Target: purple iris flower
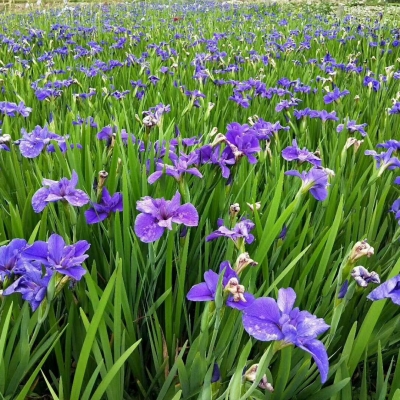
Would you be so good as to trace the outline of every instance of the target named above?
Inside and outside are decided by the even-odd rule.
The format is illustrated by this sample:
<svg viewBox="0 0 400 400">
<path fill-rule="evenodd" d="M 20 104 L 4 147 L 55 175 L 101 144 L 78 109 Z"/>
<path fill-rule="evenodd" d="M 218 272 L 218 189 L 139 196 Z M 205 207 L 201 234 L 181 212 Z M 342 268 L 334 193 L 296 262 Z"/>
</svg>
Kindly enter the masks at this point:
<svg viewBox="0 0 400 400">
<path fill-rule="evenodd" d="M 11 140 L 11 136 L 7 134 L 5 135 L 2 134 L 2 130 L 0 128 L 0 150 L 8 151 L 9 153 L 10 149 L 8 146 Z M 0 122 L 0 127 L 1 125 L 1 120 Z"/>
<path fill-rule="evenodd" d="M 396 199 L 398 200 L 395 200 L 390 210 L 391 213 L 392 211 L 395 215 L 395 219 L 399 221 L 399 225 L 400 223 L 400 199 Z M 395 179 L 398 180 L 398 178 Z M 396 180 L 395 183 L 397 183 Z"/>
<path fill-rule="evenodd" d="M 211 383 L 213 383 L 219 381 L 221 378 L 220 369 L 217 363 L 214 363 L 213 371 L 211 379 Z"/>
<path fill-rule="evenodd" d="M 302 100 L 295 98 L 293 98 L 289 100 L 284 100 L 278 103 L 275 109 L 276 112 L 281 112 L 279 111 L 287 110 L 298 105 Z"/>
<path fill-rule="evenodd" d="M 349 281 L 347 280 L 346 279 L 342 286 L 340 290 L 338 295 L 338 299 L 343 299 L 347 293 L 349 285 Z"/>
<path fill-rule="evenodd" d="M 16 105 L 15 103 L 7 102 L 0 102 L 0 112 L 4 115 L 10 116 L 11 117 L 15 117 Z"/>
<path fill-rule="evenodd" d="M 181 204 L 181 196 L 178 190 L 170 201 L 163 198 L 159 199 L 154 199 L 148 196 L 143 197 L 137 204 L 137 208 L 141 213 L 136 217 L 134 229 L 136 234 L 142 242 L 147 243 L 153 242 L 161 238 L 166 228 L 172 231 L 172 223 L 183 224 L 187 226 L 198 226 L 198 213 L 196 209 L 191 203 Z"/>
<path fill-rule="evenodd" d="M 348 90 L 340 91 L 340 89 L 336 87 L 333 92 L 331 92 L 327 93 L 324 97 L 324 100 L 325 104 L 329 104 L 338 100 L 342 97 L 346 96 L 347 95 L 351 93 Z"/>
<path fill-rule="evenodd" d="M 229 166 L 235 165 L 236 161 L 235 156 L 231 148 L 232 147 L 226 147 L 220 155 L 220 146 L 216 146 L 211 154 L 211 163 L 215 165 L 219 165 L 222 171 L 223 178 L 228 179 L 230 175 L 230 171 Z M 202 154 L 204 157 L 204 153 L 209 154 L 205 150 Z M 207 150 L 210 148 L 206 147 L 204 148 Z"/>
<path fill-rule="evenodd" d="M 320 158 L 319 158 L 305 148 L 301 149 L 298 146 L 295 138 L 292 143 L 293 145 L 286 148 L 282 151 L 282 156 L 285 160 L 290 161 L 298 161 L 299 163 L 308 162 L 315 166 L 321 166 L 322 163 Z"/>
<path fill-rule="evenodd" d="M 50 202 L 65 201 L 74 206 L 81 207 L 89 202 L 89 196 L 84 191 L 75 188 L 78 182 L 78 175 L 73 170 L 71 180 L 63 177 L 60 181 L 56 181 L 48 179 L 43 179 L 42 183 L 44 187 L 38 190 L 32 197 L 32 205 L 35 212 L 38 213 L 42 211 Z"/>
<path fill-rule="evenodd" d="M 237 273 L 232 269 L 230 264 L 227 260 L 220 264 L 220 269 L 219 274 L 211 270 L 206 271 L 204 274 L 204 278 L 205 282 L 200 283 L 192 287 L 186 296 L 189 301 L 214 301 L 216 294 L 220 276 L 223 272 L 222 284 L 223 288 L 231 293 L 226 301 L 226 305 L 234 309 L 242 310 L 251 305 L 254 300 L 254 296 L 248 293 L 245 293 L 243 286 L 239 284 L 239 279 Z"/>
<path fill-rule="evenodd" d="M 24 117 L 28 117 L 30 114 L 32 110 L 32 108 L 28 107 L 25 106 L 24 102 L 21 101 L 18 105 L 16 103 L 6 102 L 0 102 L 0 113 L 4 114 L 8 116 L 13 117 L 17 114 L 18 114 Z"/>
<path fill-rule="evenodd" d="M 243 125 L 243 126 L 238 123 L 232 123 L 227 126 L 227 132 L 226 137 L 227 143 L 231 148 L 234 154 L 236 159 L 237 159 L 245 155 L 248 159 L 249 163 L 254 164 L 258 161 L 257 160 L 254 155 L 255 154 L 261 151 L 261 149 L 259 145 L 259 141 L 254 131 L 249 128 L 248 125 Z"/>
<path fill-rule="evenodd" d="M 52 271 L 48 271 L 43 277 L 42 275 L 42 271 L 32 266 L 27 268 L 23 275 L 3 291 L 3 296 L 7 296 L 16 293 L 21 293 L 23 299 L 29 302 L 33 311 L 37 309 L 43 300 L 46 296 L 47 292 L 47 288 L 52 275 Z"/>
<path fill-rule="evenodd" d="M 348 122 L 347 120 L 346 129 L 351 133 L 359 132 L 364 138 L 367 134 L 366 131 L 364 129 L 367 125 L 366 123 L 357 125 L 355 120 L 349 120 Z M 339 124 L 336 129 L 338 133 L 344 131 L 342 130 L 346 127 L 345 126 L 344 124 Z"/>
<path fill-rule="evenodd" d="M 202 178 L 203 176 L 197 168 L 193 167 L 189 168 L 189 166 L 195 164 L 198 159 L 197 153 L 193 153 L 189 155 L 183 155 L 176 160 L 172 160 L 173 166 L 162 163 L 161 162 L 157 163 L 157 171 L 150 175 L 148 179 L 148 183 L 151 184 L 155 183 L 164 174 L 164 170 L 167 175 L 174 177 L 177 181 L 181 180 L 184 173 L 187 173 Z"/>
<path fill-rule="evenodd" d="M 392 139 L 390 139 L 383 143 L 381 143 L 376 146 L 378 148 L 387 148 L 385 149 L 393 148 L 395 152 L 400 150 L 400 141 Z"/>
<path fill-rule="evenodd" d="M 4 280 L 4 277 L 13 274 L 17 274 L 24 271 L 25 261 L 21 256 L 23 251 L 27 246 L 26 240 L 22 239 L 14 239 L 7 245 L 0 247 L 0 279 Z"/>
<path fill-rule="evenodd" d="M 310 118 L 318 118 L 322 120 L 322 122 L 325 122 L 329 120 L 334 121 L 338 121 L 339 119 L 336 115 L 336 111 L 329 112 L 325 110 L 319 111 L 315 110 L 311 110 L 309 114 Z"/>
<path fill-rule="evenodd" d="M 363 85 L 373 89 L 376 93 L 380 88 L 380 82 L 376 80 L 369 76 L 365 76 L 363 83 Z"/>
<path fill-rule="evenodd" d="M 87 224 L 93 224 L 98 223 L 106 219 L 112 212 L 123 211 L 123 200 L 122 193 L 117 192 L 112 197 L 105 187 L 104 187 L 102 191 L 102 197 L 100 203 L 93 203 L 91 208 L 85 212 L 85 216 Z"/>
<path fill-rule="evenodd" d="M 24 157 L 29 158 L 34 158 L 40 155 L 40 154 L 50 143 L 53 140 L 57 142 L 59 146 L 65 143 L 65 138 L 59 135 L 49 131 L 47 126 L 44 127 L 36 126 L 33 131 L 29 133 L 24 129 L 22 129 L 23 136 L 18 142 L 21 153 Z"/>
<path fill-rule="evenodd" d="M 357 266 L 352 269 L 351 275 L 359 286 L 364 288 L 368 286 L 369 283 L 374 283 L 378 284 L 380 283 L 380 279 L 378 274 L 374 271 L 370 272 L 365 268 L 362 266 Z"/>
<path fill-rule="evenodd" d="M 311 112 L 314 111 L 307 107 L 307 108 L 300 110 L 295 109 L 293 113 L 297 120 L 299 120 L 306 117 L 310 116 Z M 317 111 L 316 111 L 317 113 L 319 112 Z"/>
<path fill-rule="evenodd" d="M 244 219 L 238 222 L 232 230 L 228 228 L 223 225 L 224 221 L 219 218 L 218 223 L 219 228 L 215 231 L 210 234 L 206 239 L 207 242 L 214 240 L 220 237 L 226 237 L 232 239 L 235 243 L 241 238 L 245 239 L 246 243 L 251 244 L 254 240 L 254 236 L 250 232 L 254 229 L 255 225 L 252 221 L 248 219 Z"/>
<path fill-rule="evenodd" d="M 396 114 L 400 114 L 400 102 L 396 102 L 390 110 L 389 108 L 389 114 L 392 115 Z"/>
<path fill-rule="evenodd" d="M 301 188 L 302 192 L 310 191 L 314 198 L 319 201 L 324 201 L 327 197 L 328 193 L 327 188 L 329 186 L 328 179 L 328 173 L 323 169 L 314 167 L 308 172 L 300 172 L 296 170 L 292 170 L 285 172 L 285 175 L 296 176 L 302 179 L 303 183 Z"/>
<path fill-rule="evenodd" d="M 106 126 L 100 130 L 97 135 L 97 139 L 106 141 L 108 147 L 112 142 L 112 141 L 116 139 L 117 131 L 117 127 L 108 125 L 109 126 Z M 125 129 L 121 129 L 121 137 L 123 144 L 127 144 L 128 143 L 128 139 L 131 138 L 132 142 L 135 143 L 136 139 L 133 134 L 128 134 Z"/>
<path fill-rule="evenodd" d="M 275 123 L 267 122 L 260 118 L 257 121 L 252 127 L 252 129 L 259 140 L 270 140 L 273 135 L 277 133 L 281 130 L 288 130 L 291 128 L 287 127 L 283 127 L 280 123 L 279 121 Z"/>
<path fill-rule="evenodd" d="M 90 247 L 90 243 L 84 240 L 78 241 L 77 243 L 70 245 L 66 245 L 64 239 L 59 235 L 53 234 L 49 237 L 48 242 L 38 241 L 34 243 L 26 249 L 24 250 L 23 257 L 28 260 L 40 262 L 42 264 L 48 269 L 70 277 L 78 281 L 82 278 L 86 271 L 81 265 L 88 257 L 86 253 Z"/>
<path fill-rule="evenodd" d="M 244 97 L 239 93 L 235 93 L 234 96 L 230 96 L 229 99 L 230 100 L 234 102 L 244 108 L 249 108 L 250 106 L 250 102 L 251 98 L 249 96 L 245 97 Z"/>
<path fill-rule="evenodd" d="M 394 304 L 400 305 L 400 275 L 397 275 L 382 284 L 373 290 L 367 297 L 370 300 L 375 301 L 390 298 Z"/>
<path fill-rule="evenodd" d="M 392 170 L 400 167 L 400 160 L 396 157 L 391 157 L 391 156 L 395 149 L 390 147 L 386 152 L 383 152 L 378 154 L 376 151 L 372 150 L 367 150 L 365 151 L 365 155 L 372 155 L 376 161 L 376 167 L 382 171 L 386 169 Z"/>
<path fill-rule="evenodd" d="M 131 93 L 130 92 L 129 90 L 124 90 L 126 91 L 121 92 L 117 90 L 117 91 L 112 92 L 111 94 L 115 99 L 120 100 L 125 98 L 127 94 Z"/>
<path fill-rule="evenodd" d="M 35 92 L 35 94 L 37 98 L 39 101 L 43 101 L 49 99 L 54 99 L 61 96 L 62 95 L 62 91 L 60 90 L 49 88 L 45 89 L 37 89 Z"/>
<path fill-rule="evenodd" d="M 247 332 L 258 340 L 265 341 L 275 341 L 277 340 L 292 344 L 311 354 L 318 367 L 321 377 L 321 382 L 325 383 L 327 379 L 329 370 L 329 364 L 327 352 L 324 345 L 321 341 L 315 338 L 330 328 L 322 318 L 318 318 L 307 311 L 301 311 L 297 308 L 293 308 L 296 298 L 296 294 L 292 288 L 286 289 L 280 289 L 278 293 L 278 300 L 268 297 L 258 298 L 248 307 L 243 310 L 243 326 Z"/>
</svg>

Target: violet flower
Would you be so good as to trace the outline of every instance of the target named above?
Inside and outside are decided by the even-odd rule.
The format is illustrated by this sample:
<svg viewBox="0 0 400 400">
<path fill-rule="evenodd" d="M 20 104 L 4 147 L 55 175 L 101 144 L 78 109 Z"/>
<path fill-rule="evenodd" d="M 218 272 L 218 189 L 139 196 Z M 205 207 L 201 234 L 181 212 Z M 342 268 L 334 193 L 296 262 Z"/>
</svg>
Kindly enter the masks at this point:
<svg viewBox="0 0 400 400">
<path fill-rule="evenodd" d="M 334 121 L 338 121 L 339 119 L 336 115 L 336 111 L 329 112 L 325 110 L 320 111 L 312 110 L 311 110 L 309 114 L 310 118 L 318 118 L 322 120 L 322 122 L 325 122 L 329 120 Z"/>
<path fill-rule="evenodd" d="M 390 147 L 386 152 L 383 152 L 378 154 L 376 151 L 372 150 L 367 150 L 365 151 L 365 155 L 372 155 L 376 161 L 376 165 L 379 170 L 378 176 L 379 176 L 387 169 L 392 170 L 398 168 L 400 168 L 400 160 L 396 157 L 391 157 L 391 156 L 395 149 Z"/>
<path fill-rule="evenodd" d="M 395 152 L 400 150 L 400 141 L 392 139 L 390 139 L 383 143 L 376 145 L 377 148 L 387 148 L 385 149 L 393 148 Z"/>
<path fill-rule="evenodd" d="M 380 279 L 378 274 L 374 271 L 370 273 L 367 269 L 362 266 L 357 266 L 352 269 L 351 275 L 354 279 L 359 287 L 367 287 L 369 283 L 374 283 L 378 284 L 380 283 Z"/>
<path fill-rule="evenodd" d="M 254 296 L 248 293 L 245 293 L 243 286 L 239 284 L 239 279 L 237 273 L 232 269 L 230 264 L 227 260 L 220 264 L 219 274 L 211 270 L 206 271 L 204 274 L 204 278 L 205 282 L 200 283 L 192 287 L 186 296 L 189 301 L 215 301 L 218 284 L 221 275 L 223 272 L 222 286 L 226 292 L 230 293 L 225 304 L 228 306 L 235 309 L 242 310 L 249 306 L 254 300 Z"/>
<path fill-rule="evenodd" d="M 24 267 L 25 263 L 23 258 L 21 257 L 23 251 L 27 246 L 26 240 L 22 239 L 14 239 L 4 246 L 0 246 L 0 279 L 3 280 L 7 276 L 14 274 L 18 274 L 20 270 L 24 271 Z"/>
<path fill-rule="evenodd" d="M 398 220 L 398 221 L 400 225 L 400 199 L 396 199 L 392 205 L 391 209 L 389 211 L 394 213 L 395 215 L 395 219 Z M 395 184 L 397 179 L 398 181 L 398 178 L 396 178 L 395 182 Z"/>
<path fill-rule="evenodd" d="M 38 213 L 42 211 L 50 202 L 65 201 L 74 206 L 81 207 L 89 202 L 89 196 L 84 191 L 75 188 L 78 182 L 78 176 L 75 171 L 73 171 L 71 181 L 64 177 L 60 181 L 56 181 L 48 179 L 43 179 L 42 183 L 44 187 L 38 190 L 32 197 L 32 205 L 35 212 Z"/>
<path fill-rule="evenodd" d="M 32 108 L 28 107 L 25 106 L 24 102 L 21 101 L 18 105 L 16 103 L 6 102 L 0 102 L 0 113 L 11 117 L 15 117 L 16 113 L 24 117 L 28 117 L 32 111 Z"/>
<path fill-rule="evenodd" d="M 359 132 L 364 138 L 367 134 L 365 130 L 364 129 L 367 125 L 366 123 L 357 125 L 355 120 L 348 120 L 346 124 L 346 129 L 351 133 Z M 343 124 L 339 124 L 337 127 L 336 131 L 339 133 L 342 132 L 345 127 L 345 125 Z"/>
<path fill-rule="evenodd" d="M 328 179 L 328 173 L 323 169 L 314 167 L 308 172 L 300 172 L 296 170 L 292 170 L 285 172 L 285 175 L 296 176 L 302 179 L 303 183 L 300 191 L 304 193 L 310 191 L 314 198 L 319 201 L 324 201 L 327 197 L 328 193 L 327 188 L 329 186 Z"/>
<path fill-rule="evenodd" d="M 301 149 L 298 147 L 296 139 L 293 139 L 292 146 L 285 148 L 282 152 L 282 156 L 285 160 L 290 161 L 298 161 L 299 163 L 308 162 L 315 166 L 321 166 L 322 163 L 320 158 L 316 156 L 305 148 Z"/>
<path fill-rule="evenodd" d="M 40 154 L 51 142 L 53 140 L 57 142 L 59 146 L 65 143 L 65 138 L 59 135 L 49 131 L 47 126 L 44 127 L 36 126 L 33 131 L 29 133 L 24 129 L 22 129 L 23 137 L 18 142 L 21 154 L 27 158 L 34 158 L 40 155 Z"/>
<path fill-rule="evenodd" d="M 87 271 L 81 265 L 88 257 L 86 253 L 90 247 L 90 243 L 84 240 L 78 241 L 77 243 L 70 245 L 66 245 L 64 239 L 59 235 L 53 234 L 49 237 L 48 242 L 38 241 L 34 243 L 26 249 L 24 250 L 23 257 L 28 260 L 42 263 L 47 269 L 67 276 L 79 281 Z"/>
<path fill-rule="evenodd" d="M 236 159 L 246 156 L 250 164 L 255 164 L 257 160 L 254 155 L 261 151 L 258 139 L 254 131 L 250 130 L 246 124 L 242 126 L 237 123 L 232 123 L 228 125 L 227 130 L 226 139 L 227 143 L 231 148 L 234 154 Z"/>
<path fill-rule="evenodd" d="M 325 104 L 329 104 L 333 102 L 337 101 L 342 97 L 346 96 L 347 95 L 351 93 L 348 90 L 340 91 L 340 89 L 336 87 L 333 92 L 329 92 L 323 97 Z"/>
<path fill-rule="evenodd" d="M 257 298 L 251 305 L 243 310 L 243 325 L 245 330 L 253 337 L 261 341 L 282 341 L 287 344 L 292 344 L 302 349 L 311 354 L 316 363 L 321 375 L 321 382 L 325 383 L 327 379 L 329 370 L 329 364 L 327 352 L 324 345 L 321 341 L 315 338 L 330 328 L 322 318 L 318 318 L 307 311 L 301 311 L 297 308 L 293 308 L 296 298 L 296 294 L 292 288 L 286 289 L 280 289 L 278 293 L 278 300 L 268 297 Z"/>
<path fill-rule="evenodd" d="M 183 174 L 187 173 L 198 177 L 202 179 L 203 176 L 197 168 L 193 167 L 189 168 L 189 166 L 195 164 L 198 159 L 197 153 L 193 153 L 189 155 L 183 155 L 177 159 L 172 161 L 174 165 L 170 165 L 159 162 L 157 163 L 157 167 L 158 171 L 155 172 L 149 176 L 148 181 L 149 185 L 154 183 L 161 178 L 165 171 L 166 175 L 174 177 L 177 181 L 181 181 Z"/>
<path fill-rule="evenodd" d="M 367 297 L 370 300 L 375 301 L 384 299 L 388 298 L 391 299 L 394 304 L 400 305 L 400 275 L 397 275 L 382 284 L 373 290 Z"/>
<path fill-rule="evenodd" d="M 230 176 L 230 168 L 228 167 L 235 165 L 236 161 L 235 156 L 230 146 L 225 148 L 220 155 L 220 146 L 216 146 L 213 151 L 211 147 L 204 146 L 206 151 L 200 154 L 204 157 L 205 153 L 211 148 L 211 152 L 212 151 L 210 160 L 212 164 L 217 165 L 221 168 L 223 178 L 228 179 Z"/>
<path fill-rule="evenodd" d="M 181 196 L 178 190 L 171 200 L 159 199 L 154 199 L 148 196 L 143 197 L 141 201 L 137 201 L 137 208 L 141 213 L 136 217 L 134 229 L 136 234 L 143 243 L 150 243 L 160 239 L 166 229 L 172 230 L 172 223 L 183 224 L 187 226 L 197 226 L 199 217 L 196 208 L 190 203 L 180 205 L 181 201 Z"/>
<path fill-rule="evenodd" d="M 228 228 L 223 225 L 223 220 L 219 218 L 218 223 L 219 228 L 215 231 L 208 235 L 206 239 L 207 242 L 214 240 L 220 237 L 226 237 L 232 239 L 236 243 L 239 239 L 244 238 L 247 244 L 251 244 L 254 240 L 254 236 L 250 232 L 254 229 L 255 225 L 252 221 L 248 219 L 244 219 L 238 222 L 232 230 Z"/>
<path fill-rule="evenodd" d="M 100 203 L 93 203 L 91 208 L 85 212 L 85 216 L 87 224 L 93 224 L 98 223 L 104 220 L 109 217 L 112 212 L 123 211 L 123 202 L 122 193 L 117 192 L 111 197 L 108 191 L 105 187 L 102 190 L 102 197 Z"/>
<path fill-rule="evenodd" d="M 33 312 L 37 309 L 43 300 L 46 296 L 47 292 L 47 288 L 52 275 L 52 271 L 48 271 L 43 277 L 42 275 L 42 271 L 33 267 L 31 267 L 26 269 L 25 273 L 18 279 L 3 291 L 3 296 L 7 296 L 16 293 L 21 293 L 22 299 L 29 302 Z"/>
<path fill-rule="evenodd" d="M 396 102 L 393 106 L 393 107 L 389 109 L 389 114 L 392 115 L 396 114 L 400 114 L 400 102 Z"/>
</svg>

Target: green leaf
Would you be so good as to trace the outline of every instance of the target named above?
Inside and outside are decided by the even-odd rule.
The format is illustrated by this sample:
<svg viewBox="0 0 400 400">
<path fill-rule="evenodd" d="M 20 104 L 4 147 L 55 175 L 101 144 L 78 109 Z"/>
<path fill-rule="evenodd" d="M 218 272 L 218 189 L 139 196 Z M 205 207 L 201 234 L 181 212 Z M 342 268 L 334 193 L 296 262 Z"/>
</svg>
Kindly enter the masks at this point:
<svg viewBox="0 0 400 400">
<path fill-rule="evenodd" d="M 81 350 L 76 369 L 71 391 L 71 398 L 80 398 L 80 394 L 88 361 L 92 347 L 94 341 L 106 307 L 109 299 L 114 288 L 116 277 L 115 271 L 109 281 L 104 291 L 89 327 Z"/>
</svg>

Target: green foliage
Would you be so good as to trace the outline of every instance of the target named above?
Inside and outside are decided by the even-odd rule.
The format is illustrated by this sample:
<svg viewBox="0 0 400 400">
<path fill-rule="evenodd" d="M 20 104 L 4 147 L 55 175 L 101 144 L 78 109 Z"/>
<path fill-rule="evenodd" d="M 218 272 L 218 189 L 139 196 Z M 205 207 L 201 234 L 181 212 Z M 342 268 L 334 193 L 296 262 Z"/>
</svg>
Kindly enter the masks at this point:
<svg viewBox="0 0 400 400">
<path fill-rule="evenodd" d="M 63 290 L 33 313 L 18 294 L 0 298 L 0 398 L 7 400 L 49 396 L 58 400 L 147 399 L 300 399 L 400 399 L 399 318 L 397 307 L 388 301 L 372 303 L 365 298 L 371 289 L 359 290 L 353 283 L 344 299 L 337 300 L 353 244 L 366 238 L 375 249 L 375 256 L 359 260 L 367 269 L 379 272 L 382 282 L 400 273 L 399 227 L 388 209 L 399 194 L 390 171 L 378 176 L 373 160 L 363 152 L 395 136 L 399 119 L 386 113 L 398 89 L 394 84 L 377 94 L 362 85 L 362 77 L 338 71 L 334 78 L 335 85 L 352 93 L 337 103 L 325 106 L 321 98 L 325 84 L 316 79 L 322 72 L 306 60 L 319 59 L 328 52 L 345 64 L 349 55 L 360 53 L 367 68 L 377 75 L 384 73 L 383 66 L 398 65 L 397 56 L 368 45 L 368 37 L 345 44 L 315 36 L 311 48 L 304 53 L 288 50 L 279 57 L 270 50 L 268 65 L 246 60 L 238 74 L 228 73 L 226 79 L 259 79 L 272 88 L 282 76 L 311 83 L 318 91 L 315 96 L 298 94 L 303 108 L 336 110 L 342 121 L 345 117 L 367 124 L 368 135 L 358 150 L 345 148 L 347 133 L 336 133 L 336 124 L 315 119 L 295 120 L 288 110 L 291 130 L 278 133 L 260 154 L 257 165 L 250 165 L 244 156 L 232 171 L 233 181 L 227 186 L 219 168 L 210 164 L 202 166 L 203 179 L 187 175 L 179 184 L 169 175 L 150 186 L 144 159 L 150 159 L 150 172 L 154 172 L 157 155 L 153 145 L 139 153 L 139 142 L 124 145 L 119 135 L 112 148 L 97 140 L 96 133 L 110 123 L 133 134 L 143 142 L 174 139 L 175 124 L 183 135 L 178 140 L 179 151 L 185 151 L 181 139 L 201 134 L 205 143 L 213 143 L 212 128 L 224 133 L 229 122 L 247 123 L 254 115 L 286 126 L 285 115 L 274 112 L 277 100 L 255 98 L 248 110 L 230 101 L 231 87 L 193 80 L 195 54 L 208 51 L 204 43 L 189 46 L 197 37 L 212 38 L 215 32 L 229 32 L 224 48 L 228 55 L 218 68 L 235 63 L 240 52 L 245 58 L 252 49 L 264 55 L 266 34 L 276 28 L 288 39 L 292 30 L 301 29 L 296 43 L 303 41 L 306 24 L 328 30 L 342 23 L 330 16 L 331 6 L 320 9 L 255 5 L 221 8 L 209 11 L 180 8 L 159 8 L 145 4 L 81 8 L 76 12 L 0 16 L 0 34 L 18 29 L 25 33 L 33 26 L 46 32 L 41 42 L 32 44 L 30 69 L 25 71 L 19 63 L 1 82 L 7 101 L 23 101 L 34 110 L 29 119 L 2 117 L 2 131 L 19 140 L 21 127 L 30 132 L 37 125 L 48 123 L 50 131 L 69 135 L 68 144 L 76 146 L 66 152 L 43 153 L 33 161 L 22 157 L 17 146 L 11 146 L 10 154 L 0 150 L 0 241 L 3 245 L 15 238 L 46 240 L 55 231 L 69 243 L 87 239 L 91 244 L 84 280 Z M 311 355 L 293 346 L 277 351 L 273 343 L 258 342 L 244 333 L 240 311 L 225 308 L 221 284 L 214 303 L 191 303 L 185 298 L 189 288 L 202 281 L 205 270 L 218 271 L 221 261 L 228 260 L 233 264 L 244 249 L 259 264 L 242 272 L 241 283 L 256 296 L 276 297 L 279 288 L 293 287 L 297 294 L 296 306 L 322 317 L 332 327 L 322 339 L 330 357 L 329 381 L 323 386 Z M 54 57 L 54 70 L 79 65 L 89 68 L 97 60 L 125 60 L 127 54 L 139 55 L 149 51 L 149 69 L 161 78 L 157 86 L 150 86 L 141 102 L 135 97 L 137 90 L 129 86 L 130 80 L 147 80 L 146 68 L 138 64 L 89 77 L 77 69 L 70 74 L 78 83 L 63 90 L 61 98 L 40 103 L 29 85 L 43 76 L 42 84 L 58 80 L 38 58 L 45 52 L 60 47 L 59 32 L 47 36 L 55 22 L 94 28 L 92 33 L 73 36 L 80 47 L 90 41 L 113 43 L 117 25 L 129 28 L 126 47 L 75 60 L 72 49 L 65 57 Z M 42 179 L 70 178 L 73 169 L 79 175 L 79 185 L 95 202 L 98 194 L 92 185 L 100 170 L 108 171 L 107 189 L 123 193 L 124 210 L 95 225 L 86 225 L 84 210 L 53 203 L 40 214 L 35 214 L 31 205 L 32 195 L 40 188 Z M 177 190 L 199 210 L 199 226 L 183 233 L 180 227 L 166 233 L 158 242 L 143 244 L 134 233 L 137 201 L 144 196 L 171 199 Z M 308 193 L 299 193 L 300 182 L 283 174 L 292 167 L 279 154 L 296 137 L 303 147 L 319 151 L 325 167 L 334 170 L 327 201 L 318 202 Z M 218 217 L 230 223 L 229 205 L 240 203 L 240 216 L 247 216 L 255 222 L 255 242 L 239 249 L 227 238 L 206 243 L 205 237 L 217 228 Z M 171 104 L 171 111 L 149 134 L 140 122 L 143 111 L 160 103 Z M 179 53 L 167 63 L 175 75 L 157 73 L 163 64 L 150 44 L 164 42 Z M 174 80 L 189 90 L 201 90 L 206 96 L 197 108 L 174 84 Z M 14 56 L 5 44 L 0 43 L 0 61 L 5 64 L 14 62 Z M 259 365 L 254 383 L 243 380 L 243 370 L 254 364 Z M 99 129 L 71 124 L 79 118 L 93 116 Z M 377 32 L 382 36 L 398 25 L 388 17 Z M 246 13 L 252 16 L 257 32 L 253 42 L 246 41 L 253 26 L 247 27 Z M 128 89 L 132 92 L 121 102 L 110 96 L 110 91 Z M 276 390 L 272 393 L 257 386 L 264 374 Z M 74 93 L 88 93 L 94 87 L 98 95 L 85 101 L 75 98 Z M 215 363 L 220 367 L 221 380 L 211 383 Z M 170 25 L 181 9 L 187 11 L 178 26 Z M 182 31 L 191 38 L 175 39 L 175 34 Z M 353 23 L 348 35 L 356 33 L 358 23 Z M 278 238 L 284 227 L 288 227 L 286 238 Z M 245 203 L 262 205 L 253 211 Z M 289 24 L 277 24 L 285 17 Z"/>
</svg>

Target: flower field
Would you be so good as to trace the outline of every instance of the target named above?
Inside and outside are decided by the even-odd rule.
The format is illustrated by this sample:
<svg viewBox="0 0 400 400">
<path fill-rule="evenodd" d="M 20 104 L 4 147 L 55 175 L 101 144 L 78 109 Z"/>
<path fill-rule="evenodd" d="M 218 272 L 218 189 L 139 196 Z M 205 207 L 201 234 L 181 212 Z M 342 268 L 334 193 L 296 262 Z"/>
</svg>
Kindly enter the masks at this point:
<svg viewBox="0 0 400 400">
<path fill-rule="evenodd" d="M 0 20 L 0 399 L 40 399 L 78 400 L 123 399 L 270 399 L 283 400 L 400 399 L 400 173 L 400 50 L 400 29 L 397 18 L 380 13 L 364 17 L 330 13 L 326 7 L 313 5 L 232 4 L 199 1 L 175 4 L 125 3 L 30 10 L 21 14 L 2 13 Z"/>
</svg>

